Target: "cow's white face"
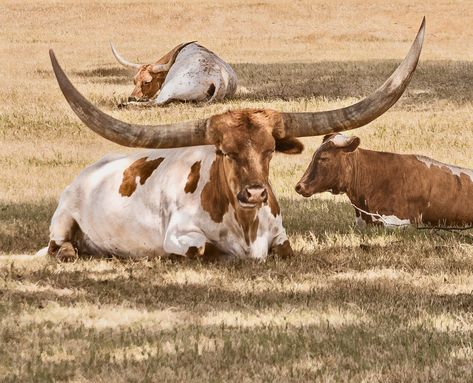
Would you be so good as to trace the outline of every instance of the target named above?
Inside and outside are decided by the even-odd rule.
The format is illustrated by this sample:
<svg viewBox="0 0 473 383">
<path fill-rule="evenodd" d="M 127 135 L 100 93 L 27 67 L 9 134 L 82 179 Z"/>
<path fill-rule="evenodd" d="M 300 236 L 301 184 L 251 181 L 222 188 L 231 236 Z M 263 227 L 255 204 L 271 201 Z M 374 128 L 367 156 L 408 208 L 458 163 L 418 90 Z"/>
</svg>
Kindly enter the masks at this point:
<svg viewBox="0 0 473 383">
<path fill-rule="evenodd" d="M 349 137 L 339 134 L 333 134 L 324 137 L 323 143 L 314 154 L 312 160 L 301 179 L 297 184 L 295 188 L 296 192 L 306 197 L 308 197 L 314 194 L 326 191 L 330 191 L 335 194 L 339 194 L 343 186 L 343 175 L 347 170 L 343 161 L 346 156 L 356 150 L 360 143 L 359 137 Z"/>
<path fill-rule="evenodd" d="M 134 77 L 134 83 L 135 87 L 128 99 L 129 102 L 136 101 L 147 101 L 154 97 L 161 88 L 165 80 L 166 76 L 168 72 L 159 72 L 155 73 L 152 71 L 153 65 L 142 65 L 138 72 Z"/>
</svg>

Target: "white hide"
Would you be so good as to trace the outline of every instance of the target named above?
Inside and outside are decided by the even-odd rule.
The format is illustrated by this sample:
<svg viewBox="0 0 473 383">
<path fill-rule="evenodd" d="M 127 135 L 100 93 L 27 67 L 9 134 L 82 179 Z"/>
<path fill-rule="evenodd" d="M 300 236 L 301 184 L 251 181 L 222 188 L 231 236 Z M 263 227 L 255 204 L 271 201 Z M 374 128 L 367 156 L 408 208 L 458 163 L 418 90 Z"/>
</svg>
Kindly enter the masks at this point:
<svg viewBox="0 0 473 383">
<path fill-rule="evenodd" d="M 226 255 L 262 259 L 266 258 L 271 247 L 281 244 L 287 239 L 280 214 L 274 218 L 268 205 L 258 210 L 259 225 L 255 242 L 247 246 L 241 226 L 235 219 L 234 211 L 231 204 L 221 223 L 215 223 L 201 205 L 201 192 L 208 180 L 210 168 L 216 156 L 214 146 L 199 146 L 190 148 L 178 149 L 149 150 L 125 156 L 108 156 L 85 169 L 63 193 L 51 223 L 50 238 L 60 245 L 65 241 L 72 224 L 75 220 L 86 237 L 87 247 L 97 252 L 123 257 L 137 257 L 161 255 L 172 253 L 184 256 L 191 246 L 201 247 L 210 241 Z M 137 189 L 128 197 L 119 193 L 124 171 L 135 161 L 146 156 L 150 160 L 162 157 L 165 158 L 142 186 L 136 178 Z M 186 194 L 184 190 L 192 164 L 201 160 L 200 178 L 195 192 Z"/>
<path fill-rule="evenodd" d="M 214 53 L 195 43 L 193 43 L 184 47 L 178 54 L 174 63 L 169 71 L 158 95 L 154 102 L 159 105 L 164 104 L 172 100 L 189 101 L 203 101 L 209 99 L 209 102 L 216 100 L 222 100 L 224 97 L 231 96 L 236 92 L 237 84 L 237 78 L 236 74 L 230 65 L 225 62 Z M 216 87 L 214 93 L 209 96 L 208 92 L 212 85 Z"/>
<path fill-rule="evenodd" d="M 384 227 L 391 228 L 397 228 L 409 226 L 411 223 L 409 219 L 401 219 L 394 215 L 382 215 L 378 213 L 371 213 L 358 207 L 352 203 L 352 205 L 358 212 L 368 215 L 372 218 L 373 222 L 377 222 L 382 223 Z M 355 215 L 355 224 L 360 227 L 365 227 L 366 223 L 361 216 L 362 215 L 358 216 L 359 213 Z"/>
<path fill-rule="evenodd" d="M 464 174 L 467 176 L 473 181 L 473 170 L 465 168 L 455 166 L 443 163 L 432 159 L 428 157 L 417 155 L 416 157 L 419 161 L 423 162 L 429 169 L 431 166 L 435 166 L 440 168 L 444 168 L 448 170 L 453 174 L 457 176 L 461 176 L 459 175 Z"/>
</svg>

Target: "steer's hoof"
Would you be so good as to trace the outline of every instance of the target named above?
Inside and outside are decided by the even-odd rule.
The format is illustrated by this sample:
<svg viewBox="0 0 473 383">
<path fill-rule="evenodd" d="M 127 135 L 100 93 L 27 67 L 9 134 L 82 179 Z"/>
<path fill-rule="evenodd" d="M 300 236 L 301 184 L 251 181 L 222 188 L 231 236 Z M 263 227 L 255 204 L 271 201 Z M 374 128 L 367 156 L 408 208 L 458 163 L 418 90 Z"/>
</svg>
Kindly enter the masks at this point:
<svg viewBox="0 0 473 383">
<path fill-rule="evenodd" d="M 271 254 L 274 256 L 284 259 L 286 259 L 290 258 L 294 256 L 294 253 L 292 249 L 288 240 L 286 240 L 286 241 L 279 245 L 274 246 L 271 250 Z"/>
<path fill-rule="evenodd" d="M 68 242 L 63 244 L 62 244 L 60 248 L 57 252 L 56 255 L 56 259 L 60 262 L 68 263 L 75 262 L 78 258 L 78 254 L 76 250 L 72 245 L 72 244 Z"/>
</svg>

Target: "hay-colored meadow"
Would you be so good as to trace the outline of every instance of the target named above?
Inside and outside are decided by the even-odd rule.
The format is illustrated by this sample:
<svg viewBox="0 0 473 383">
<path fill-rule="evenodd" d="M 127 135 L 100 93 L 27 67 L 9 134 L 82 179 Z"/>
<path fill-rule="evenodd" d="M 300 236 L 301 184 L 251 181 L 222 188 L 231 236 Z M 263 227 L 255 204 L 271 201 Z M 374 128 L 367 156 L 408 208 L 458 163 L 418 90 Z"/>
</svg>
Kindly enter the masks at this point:
<svg viewBox="0 0 473 383">
<path fill-rule="evenodd" d="M 74 381 L 78 382 L 181 381 L 294 381 L 353 382 L 469 381 L 473 380 L 473 238 L 468 231 L 460 233 L 411 229 L 392 231 L 379 228 L 360 230 L 354 227 L 354 212 L 346 197 L 326 194 L 304 199 L 292 190 L 322 138 L 303 139 L 306 149 L 300 156 L 276 155 L 272 162 L 271 179 L 296 256 L 288 260 L 270 258 L 266 263 L 243 261 L 228 264 L 159 260 L 133 262 L 83 259 L 74 264 L 59 264 L 32 256 L 48 242 L 48 225 L 61 192 L 84 167 L 109 152 L 128 151 L 91 133 L 72 112 L 57 87 L 47 52 L 51 47 L 77 88 L 103 110 L 123 120 L 141 123 L 157 123 L 205 117 L 231 108 L 268 107 L 282 111 L 316 111 L 348 105 L 369 94 L 386 79 L 407 52 L 424 15 L 427 19 L 427 32 L 420 64 L 406 93 L 391 110 L 367 126 L 350 133 L 360 136 L 362 147 L 404 153 L 418 153 L 461 166 L 473 167 L 473 27 L 473 3 L 467 0 L 402 1 L 201 1 L 190 2 L 66 1 L 2 1 L 0 5 L 0 267 L 0 381 Z M 132 92 L 131 74 L 116 63 L 108 47 L 111 40 L 125 57 L 140 62 L 155 60 L 178 43 L 195 39 L 233 65 L 240 79 L 237 96 L 219 104 L 172 104 L 162 109 L 119 109 L 115 106 Z"/>
</svg>

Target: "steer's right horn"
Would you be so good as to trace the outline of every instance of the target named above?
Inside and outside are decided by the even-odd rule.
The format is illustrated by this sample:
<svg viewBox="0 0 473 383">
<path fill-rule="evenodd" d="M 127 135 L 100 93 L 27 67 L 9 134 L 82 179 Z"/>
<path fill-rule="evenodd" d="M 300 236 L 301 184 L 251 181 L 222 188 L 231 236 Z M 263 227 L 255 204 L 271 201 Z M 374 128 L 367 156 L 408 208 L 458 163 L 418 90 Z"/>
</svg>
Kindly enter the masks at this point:
<svg viewBox="0 0 473 383">
<path fill-rule="evenodd" d="M 124 66 L 130 68 L 137 70 L 141 68 L 142 65 L 140 64 L 130 62 L 123 58 L 117 51 L 111 41 L 110 43 L 111 49 L 114 56 L 119 63 Z"/>
<path fill-rule="evenodd" d="M 60 87 L 66 99 L 73 110 L 82 121 L 86 125 L 92 130 L 103 137 L 118 144 L 131 147 L 154 148 L 171 148 L 191 146 L 208 144 L 207 135 L 207 120 L 201 120 L 159 125 L 136 125 L 123 122 L 112 117 L 99 110 L 80 94 L 67 77 L 58 62 L 52 49 L 49 52 L 54 72 Z"/>
<path fill-rule="evenodd" d="M 409 83 L 417 65 L 422 48 L 425 31 L 425 16 L 421 26 L 408 54 L 398 67 L 392 74 L 374 93 L 357 103 L 344 108 L 326 111 L 316 112 L 283 113 L 285 125 L 286 134 L 295 137 L 301 137 L 321 135 L 357 128 L 367 124 L 381 115 L 391 107 L 401 96 Z"/>
</svg>

